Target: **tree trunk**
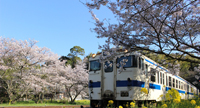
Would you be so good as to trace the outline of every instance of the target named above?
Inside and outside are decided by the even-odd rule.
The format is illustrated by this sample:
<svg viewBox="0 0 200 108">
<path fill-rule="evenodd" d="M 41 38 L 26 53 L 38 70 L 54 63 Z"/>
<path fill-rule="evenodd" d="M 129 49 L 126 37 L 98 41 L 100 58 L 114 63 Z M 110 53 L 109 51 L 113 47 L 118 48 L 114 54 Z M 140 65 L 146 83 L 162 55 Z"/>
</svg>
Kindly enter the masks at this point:
<svg viewBox="0 0 200 108">
<path fill-rule="evenodd" d="M 26 97 L 25 101 L 27 101 L 27 94 L 26 92 Z"/>
</svg>

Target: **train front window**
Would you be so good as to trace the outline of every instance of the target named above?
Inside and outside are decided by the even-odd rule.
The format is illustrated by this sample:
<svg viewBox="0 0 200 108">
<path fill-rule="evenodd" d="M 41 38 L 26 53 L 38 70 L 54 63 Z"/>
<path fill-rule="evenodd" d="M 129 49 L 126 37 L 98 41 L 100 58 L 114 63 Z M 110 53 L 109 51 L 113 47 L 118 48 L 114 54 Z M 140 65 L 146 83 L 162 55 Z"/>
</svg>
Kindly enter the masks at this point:
<svg viewBox="0 0 200 108">
<path fill-rule="evenodd" d="M 90 71 L 95 71 L 100 70 L 101 66 L 100 62 L 97 60 L 93 60 L 95 61 L 90 61 Z"/>
<path fill-rule="evenodd" d="M 125 68 L 132 67 L 137 67 L 137 58 L 134 56 L 123 56 L 117 59 L 117 66 L 118 68 L 122 66 Z"/>
<path fill-rule="evenodd" d="M 104 68 L 105 73 L 106 72 L 112 72 L 113 70 L 113 61 L 107 62 L 106 60 Z"/>
</svg>

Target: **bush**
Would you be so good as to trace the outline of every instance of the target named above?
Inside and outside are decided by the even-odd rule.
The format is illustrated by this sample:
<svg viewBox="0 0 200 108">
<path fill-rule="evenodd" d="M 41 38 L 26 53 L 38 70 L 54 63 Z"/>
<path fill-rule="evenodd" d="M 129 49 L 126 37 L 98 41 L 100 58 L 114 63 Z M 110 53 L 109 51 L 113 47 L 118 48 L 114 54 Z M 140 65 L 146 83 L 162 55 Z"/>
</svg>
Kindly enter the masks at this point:
<svg viewBox="0 0 200 108">
<path fill-rule="evenodd" d="M 69 104 L 77 105 L 76 104 L 78 103 L 74 102 L 69 102 Z"/>
</svg>

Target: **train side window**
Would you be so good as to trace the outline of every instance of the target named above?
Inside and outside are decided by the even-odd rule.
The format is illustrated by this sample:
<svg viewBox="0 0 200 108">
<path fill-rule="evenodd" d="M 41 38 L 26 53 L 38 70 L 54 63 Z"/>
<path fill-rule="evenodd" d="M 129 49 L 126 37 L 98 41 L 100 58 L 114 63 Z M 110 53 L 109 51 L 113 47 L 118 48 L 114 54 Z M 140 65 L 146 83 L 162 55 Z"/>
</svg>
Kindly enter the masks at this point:
<svg viewBox="0 0 200 108">
<path fill-rule="evenodd" d="M 176 88 L 178 88 L 178 80 L 176 80 Z"/>
<path fill-rule="evenodd" d="M 175 79 L 173 77 L 173 86 L 175 89 Z"/>
<path fill-rule="evenodd" d="M 188 86 L 190 86 L 186 84 L 186 89 L 189 93 L 189 89 Z"/>
<path fill-rule="evenodd" d="M 178 87 L 180 90 L 180 80 L 179 83 L 179 87 Z"/>
<path fill-rule="evenodd" d="M 185 86 L 185 90 L 188 90 L 187 85 L 186 83 Z"/>
<path fill-rule="evenodd" d="M 139 57 L 139 69 L 141 69 L 141 57 Z"/>
<path fill-rule="evenodd" d="M 149 65 L 145 64 L 145 71 L 146 79 L 148 76 L 148 66 Z"/>
<path fill-rule="evenodd" d="M 152 82 L 156 82 L 155 80 L 155 78 L 156 80 L 155 75 L 151 75 L 151 80 Z M 155 73 L 154 72 L 154 74 L 155 74 Z"/>
<path fill-rule="evenodd" d="M 134 54 L 132 57 L 132 64 L 133 62 L 132 66 L 134 67 L 137 67 L 137 58 Z"/>
<path fill-rule="evenodd" d="M 152 82 L 156 82 L 156 73 L 154 69 L 152 67 L 150 71 L 151 73 L 151 80 Z"/>
<path fill-rule="evenodd" d="M 168 78 L 166 73 L 166 86 L 168 86 Z"/>
<path fill-rule="evenodd" d="M 181 82 L 181 89 L 183 89 L 183 82 Z"/>
<path fill-rule="evenodd" d="M 187 90 L 189 93 L 189 85 L 187 85 Z"/>
<path fill-rule="evenodd" d="M 139 58 L 139 68 L 143 70 L 144 70 L 144 59 L 140 57 Z"/>
<path fill-rule="evenodd" d="M 160 84 L 162 84 L 162 73 L 160 72 L 159 71 L 160 75 Z"/>
<path fill-rule="evenodd" d="M 163 85 L 165 85 L 165 79 L 164 81 L 165 76 L 164 78 L 164 72 L 163 74 Z"/>
<path fill-rule="evenodd" d="M 157 72 L 157 83 L 159 84 L 160 83 L 159 80 L 159 72 Z"/>
<path fill-rule="evenodd" d="M 172 84 L 171 78 L 169 75 L 169 84 L 170 88 L 172 85 L 171 82 Z"/>
<path fill-rule="evenodd" d="M 142 67 L 142 70 L 144 70 L 144 60 L 145 59 L 141 58 L 141 61 L 142 65 L 141 63 Z"/>
</svg>

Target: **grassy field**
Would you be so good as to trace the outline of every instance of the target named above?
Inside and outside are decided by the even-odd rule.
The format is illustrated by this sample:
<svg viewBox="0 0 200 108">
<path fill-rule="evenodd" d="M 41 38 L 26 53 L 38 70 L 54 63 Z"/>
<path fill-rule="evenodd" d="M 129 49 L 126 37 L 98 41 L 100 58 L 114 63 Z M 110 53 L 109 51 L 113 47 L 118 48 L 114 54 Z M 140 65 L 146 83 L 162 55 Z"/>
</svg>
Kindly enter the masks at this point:
<svg viewBox="0 0 200 108">
<path fill-rule="evenodd" d="M 65 103 L 62 99 L 62 101 L 58 100 L 56 101 L 52 101 L 52 103 L 48 100 L 46 101 L 45 101 L 41 103 L 41 102 L 36 104 L 34 101 L 20 101 L 12 104 L 6 103 L 0 104 L 0 106 L 56 106 L 71 105 L 90 105 L 90 101 L 88 100 L 80 100 L 76 101 L 73 103 L 72 103 L 65 101 Z"/>
<path fill-rule="evenodd" d="M 156 106 L 154 105 L 156 104 L 150 104 L 146 106 L 146 105 L 142 107 L 142 108 L 200 108 L 200 100 L 198 99 L 194 99 L 196 100 L 187 100 L 173 101 L 175 100 L 164 102 L 165 101 L 161 102 L 158 102 Z M 0 104 L 0 107 L 18 106 L 58 106 L 75 105 L 88 105 L 90 104 L 89 100 L 79 100 L 72 103 L 68 103 L 70 102 L 63 103 L 63 101 L 54 101 L 51 103 L 48 101 L 44 101 L 46 102 L 36 104 L 34 101 L 23 101 L 17 102 L 13 104 L 8 105 L 10 104 L 8 103 Z M 128 106 L 127 108 L 141 108 L 141 107 L 139 107 L 134 104 L 134 106 L 132 106 L 130 105 L 134 103 L 128 103 L 127 102 Z M 111 105 L 110 108 L 115 108 Z M 114 104 L 112 102 L 111 102 L 111 104 Z M 124 107 L 120 107 L 118 108 L 122 108 Z"/>
</svg>

